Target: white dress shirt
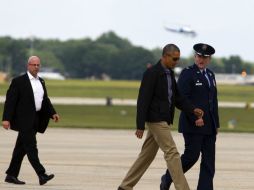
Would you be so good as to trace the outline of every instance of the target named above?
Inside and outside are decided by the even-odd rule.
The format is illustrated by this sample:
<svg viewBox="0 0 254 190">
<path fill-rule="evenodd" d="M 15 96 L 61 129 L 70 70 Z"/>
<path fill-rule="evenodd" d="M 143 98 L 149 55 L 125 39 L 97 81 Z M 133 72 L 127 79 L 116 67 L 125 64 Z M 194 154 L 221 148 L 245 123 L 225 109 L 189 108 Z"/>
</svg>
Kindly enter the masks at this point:
<svg viewBox="0 0 254 190">
<path fill-rule="evenodd" d="M 38 76 L 36 78 L 33 76 L 27 71 L 28 76 L 30 80 L 30 81 L 33 91 L 35 103 L 36 111 L 40 111 L 41 109 L 44 93 L 44 91 L 41 83 Z"/>
</svg>

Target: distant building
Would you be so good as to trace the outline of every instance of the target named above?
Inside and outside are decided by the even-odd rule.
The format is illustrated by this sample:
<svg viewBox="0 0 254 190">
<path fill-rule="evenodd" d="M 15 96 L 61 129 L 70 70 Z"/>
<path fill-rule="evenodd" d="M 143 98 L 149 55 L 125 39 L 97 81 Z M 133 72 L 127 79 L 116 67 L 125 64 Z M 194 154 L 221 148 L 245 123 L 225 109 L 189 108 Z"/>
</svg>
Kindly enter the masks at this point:
<svg viewBox="0 0 254 190">
<path fill-rule="evenodd" d="M 246 75 L 240 74 L 217 74 L 215 75 L 217 84 L 230 84 L 235 85 L 233 84 L 250 85 L 254 85 L 254 75 L 250 75 L 244 74 Z"/>
<path fill-rule="evenodd" d="M 39 72 L 38 75 L 44 79 L 59 80 L 65 80 L 65 78 L 61 73 L 55 72 L 51 71 L 53 72 L 49 71 L 50 72 L 43 71 L 45 72 Z"/>
</svg>

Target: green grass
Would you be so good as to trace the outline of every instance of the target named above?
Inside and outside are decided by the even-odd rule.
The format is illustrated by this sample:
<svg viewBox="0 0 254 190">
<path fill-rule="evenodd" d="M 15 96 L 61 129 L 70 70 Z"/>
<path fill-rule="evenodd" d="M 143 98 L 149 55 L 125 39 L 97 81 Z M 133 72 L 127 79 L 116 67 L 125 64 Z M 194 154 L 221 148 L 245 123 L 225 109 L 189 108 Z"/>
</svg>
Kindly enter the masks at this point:
<svg viewBox="0 0 254 190">
<path fill-rule="evenodd" d="M 219 85 L 218 88 L 218 97 L 219 101 L 239 101 L 250 102 L 254 102 L 254 95 L 253 97 L 254 91 L 254 86 L 248 85 Z"/>
<path fill-rule="evenodd" d="M 123 129 L 133 128 L 135 125 L 135 119 L 136 111 L 135 107 L 131 106 L 66 106 L 58 105 L 54 107 L 59 112 L 61 119 L 61 123 L 55 123 L 51 122 L 50 125 L 54 127 L 62 127 L 95 128 L 103 128 L 110 129 L 114 128 Z"/>
<path fill-rule="evenodd" d="M 112 129 L 112 128 L 123 129 L 135 129 L 136 125 L 135 123 L 136 117 L 136 106 L 55 106 L 61 116 L 61 122 L 56 124 L 51 121 L 50 126 L 55 127 L 76 127 Z M 222 108 L 219 110 L 220 118 L 220 122 L 221 126 L 220 131 L 235 132 L 254 132 L 253 121 L 254 109 L 250 109 L 230 108 Z M 177 109 L 174 122 L 173 129 L 176 130 L 178 125 L 179 111 Z M 236 120 L 236 126 L 233 130 L 228 128 L 228 122 L 233 119 Z"/>
<path fill-rule="evenodd" d="M 220 108 L 219 110 L 221 129 L 219 130 L 223 131 L 227 131 L 244 132 L 254 132 L 254 125 L 253 127 L 254 120 L 253 115 L 254 117 L 254 109 L 249 109 L 233 108 L 235 109 L 229 108 Z M 229 120 L 233 120 L 232 119 L 236 120 L 236 124 L 234 129 L 230 129 L 228 128 L 228 124 Z"/>
<path fill-rule="evenodd" d="M 107 129 L 112 128 L 124 129 L 135 128 L 136 107 L 132 106 L 76 106 L 70 106 L 58 105 L 55 106 L 61 117 L 61 122 L 56 124 L 51 121 L 50 126 L 54 127 L 58 127 L 103 128 Z M 54 81 L 46 81 L 48 92 L 51 97 L 97 97 L 104 98 L 108 96 L 115 98 L 128 98 L 135 99 L 137 98 L 138 90 L 140 83 L 139 81 L 99 81 L 77 80 Z M 253 132 L 254 132 L 253 121 L 254 109 L 245 110 L 245 109 L 220 108 L 221 131 Z M 233 101 L 254 102 L 254 90 L 253 86 L 244 86 L 240 85 L 236 86 L 230 85 L 223 85 L 218 87 L 219 91 L 219 95 L 218 97 L 219 101 Z M 4 96 L 9 85 L 9 83 L 0 84 L 0 95 Z M 228 122 L 233 119 L 236 120 L 236 126 L 233 130 L 228 128 Z M 179 113 L 177 110 L 173 129 L 177 128 Z M 0 112 L 2 113 L 3 104 L 0 104 Z"/>
<path fill-rule="evenodd" d="M 49 95 L 49 96 L 54 97 L 86 97 L 103 98 L 107 97 L 118 98 L 125 98 L 136 99 L 138 94 L 138 89 L 140 85 L 140 81 L 101 81 L 79 80 L 69 80 L 61 81 L 47 80 L 46 83 Z M 237 101 L 250 102 L 254 102 L 254 86 L 234 85 L 218 85 L 218 97 L 219 101 Z M 8 87 L 10 83 L 4 83 L 0 85 L 0 95 L 5 95 Z"/>
<path fill-rule="evenodd" d="M 136 110 L 136 106 L 70 106 L 58 105 L 54 107 L 60 115 L 61 119 L 59 123 L 50 122 L 50 127 L 57 127 L 80 128 L 91 128 L 114 129 L 135 129 Z M 220 121 L 221 127 L 220 131 L 235 132 L 254 132 L 253 121 L 254 109 L 244 109 L 236 108 L 232 109 L 224 108 L 219 109 L 220 117 Z M 233 119 L 237 121 L 236 126 L 233 130 L 228 128 L 228 121 Z M 179 115 L 179 111 L 177 109 L 175 116 L 173 130 L 177 129 Z M 0 104 L 0 110 L 2 114 L 3 105 Z"/>
<path fill-rule="evenodd" d="M 101 81 L 79 80 L 66 80 L 62 81 L 46 80 L 47 91 L 48 91 L 49 96 L 54 97 L 85 97 L 104 98 L 108 96 L 114 98 L 125 98 L 136 99 L 140 82 L 136 81 Z M 10 83 L 2 83 L 4 84 L 0 84 L 0 95 L 5 95 L 8 87 Z"/>
</svg>

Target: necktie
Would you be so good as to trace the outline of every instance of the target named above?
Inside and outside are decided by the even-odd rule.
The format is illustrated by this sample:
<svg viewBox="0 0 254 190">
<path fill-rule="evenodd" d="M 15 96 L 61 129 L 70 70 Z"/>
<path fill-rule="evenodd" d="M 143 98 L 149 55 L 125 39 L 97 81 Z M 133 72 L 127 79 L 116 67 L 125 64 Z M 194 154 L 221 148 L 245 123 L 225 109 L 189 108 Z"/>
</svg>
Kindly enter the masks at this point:
<svg viewBox="0 0 254 190">
<path fill-rule="evenodd" d="M 202 73 L 204 75 L 208 82 L 210 88 L 211 83 L 210 85 L 210 81 L 209 78 L 205 70 L 203 70 Z"/>
</svg>

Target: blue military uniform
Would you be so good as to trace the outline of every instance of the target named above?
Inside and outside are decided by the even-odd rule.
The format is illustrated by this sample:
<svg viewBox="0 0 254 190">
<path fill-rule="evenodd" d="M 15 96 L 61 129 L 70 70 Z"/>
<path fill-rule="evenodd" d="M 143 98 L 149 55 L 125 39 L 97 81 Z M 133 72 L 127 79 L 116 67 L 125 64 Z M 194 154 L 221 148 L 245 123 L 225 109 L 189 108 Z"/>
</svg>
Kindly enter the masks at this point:
<svg viewBox="0 0 254 190">
<path fill-rule="evenodd" d="M 203 110 L 204 114 L 203 119 L 205 125 L 201 127 L 195 126 L 196 117 L 192 114 L 181 112 L 179 120 L 179 132 L 183 134 L 185 145 L 184 153 L 181 157 L 182 165 L 184 172 L 188 171 L 197 161 L 199 159 L 200 153 L 202 154 L 201 159 L 199 179 L 197 190 L 213 190 L 213 180 L 215 172 L 215 146 L 217 130 L 219 126 L 218 106 L 216 82 L 214 73 L 208 69 L 200 70 L 196 64 L 195 64 L 184 69 L 180 75 L 178 81 L 179 92 L 187 98 L 194 106 Z M 202 49 L 204 45 L 205 48 L 212 46 L 201 44 L 197 44 L 193 47 L 197 55 L 202 56 L 209 56 L 216 51 L 213 49 Z M 168 169 L 163 177 L 162 175 L 160 189 L 163 190 L 168 190 L 172 181 Z"/>
<path fill-rule="evenodd" d="M 208 134 L 216 133 L 216 129 L 219 128 L 218 104 L 217 95 L 217 91 L 216 82 L 214 74 L 210 69 L 206 69 L 206 73 L 207 77 L 201 72 L 195 64 L 183 70 L 179 78 L 178 82 L 178 86 L 180 91 L 182 95 L 186 96 L 192 103 L 194 105 L 204 111 L 203 119 L 205 124 L 203 127 L 199 127 L 195 126 L 195 122 L 196 118 L 194 115 L 185 113 L 186 112 L 181 112 L 179 122 L 179 132 L 184 133 Z"/>
</svg>

